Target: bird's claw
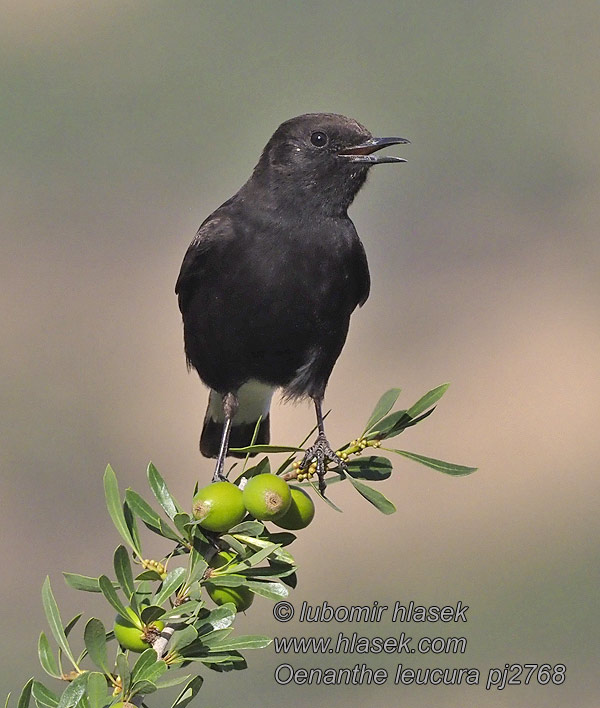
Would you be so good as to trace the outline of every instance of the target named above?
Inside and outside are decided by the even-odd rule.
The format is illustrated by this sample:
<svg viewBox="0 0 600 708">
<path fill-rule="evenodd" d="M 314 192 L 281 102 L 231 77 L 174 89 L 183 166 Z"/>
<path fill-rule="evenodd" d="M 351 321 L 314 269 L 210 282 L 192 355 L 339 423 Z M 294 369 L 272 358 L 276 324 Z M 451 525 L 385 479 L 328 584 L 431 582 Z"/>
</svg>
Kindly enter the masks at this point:
<svg viewBox="0 0 600 708">
<path fill-rule="evenodd" d="M 327 472 L 327 463 L 330 462 L 344 471 L 347 471 L 347 465 L 342 459 L 331 447 L 327 439 L 324 435 L 320 434 L 314 444 L 307 449 L 300 465 L 300 469 L 305 470 L 309 468 L 312 464 L 316 465 L 315 471 L 319 480 L 318 485 L 320 493 L 324 496 L 326 488 L 324 478 Z"/>
</svg>

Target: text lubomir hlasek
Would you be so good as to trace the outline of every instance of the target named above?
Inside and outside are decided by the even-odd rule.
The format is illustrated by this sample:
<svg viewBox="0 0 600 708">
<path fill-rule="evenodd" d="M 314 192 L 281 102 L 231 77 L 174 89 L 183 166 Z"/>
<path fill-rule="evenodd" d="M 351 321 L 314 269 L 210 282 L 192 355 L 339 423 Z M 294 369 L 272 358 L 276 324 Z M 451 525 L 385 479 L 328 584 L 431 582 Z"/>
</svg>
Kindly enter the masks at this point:
<svg viewBox="0 0 600 708">
<path fill-rule="evenodd" d="M 399 601 L 395 602 L 393 606 L 383 605 L 375 601 L 371 605 L 332 606 L 326 600 L 318 605 L 310 605 L 306 601 L 302 602 L 299 618 L 299 622 L 380 622 L 384 617 L 386 621 L 397 622 L 425 622 L 429 623 L 442 622 L 467 622 L 466 614 L 470 606 L 463 604 L 460 600 L 453 605 L 440 606 L 434 605 L 426 606 L 418 604 L 411 600 L 405 604 Z"/>
</svg>

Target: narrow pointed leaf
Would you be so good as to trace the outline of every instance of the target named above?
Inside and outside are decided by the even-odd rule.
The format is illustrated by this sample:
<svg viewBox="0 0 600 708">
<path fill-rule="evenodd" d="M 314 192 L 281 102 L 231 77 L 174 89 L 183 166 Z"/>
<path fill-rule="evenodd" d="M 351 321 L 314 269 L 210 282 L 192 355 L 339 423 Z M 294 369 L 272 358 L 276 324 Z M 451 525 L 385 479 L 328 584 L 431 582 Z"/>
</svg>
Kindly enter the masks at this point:
<svg viewBox="0 0 600 708">
<path fill-rule="evenodd" d="M 248 454 L 270 453 L 291 452 L 301 452 L 303 449 L 293 446 L 283 446 L 259 444 L 240 448 L 230 448 L 237 453 Z"/>
<path fill-rule="evenodd" d="M 178 567 L 169 572 L 163 582 L 161 589 L 153 600 L 153 604 L 162 605 L 181 585 L 184 581 L 184 577 L 186 576 L 186 571 L 183 567 Z"/>
<path fill-rule="evenodd" d="M 81 617 L 83 613 L 79 613 L 73 617 L 64 627 L 65 635 L 68 637 L 70 633 L 73 629 Z"/>
<path fill-rule="evenodd" d="M 101 592 L 98 582 L 98 578 L 72 573 L 63 572 L 64 579 L 69 586 L 77 590 L 89 592 Z"/>
<path fill-rule="evenodd" d="M 156 684 L 158 689 L 168 688 L 176 686 L 190 679 L 191 674 L 180 676 L 177 677 L 166 679 L 162 681 L 158 681 Z"/>
<path fill-rule="evenodd" d="M 131 671 L 131 678 L 132 684 L 136 683 L 138 680 L 142 680 L 146 678 L 146 675 L 151 667 L 158 663 L 164 664 L 164 661 L 158 661 L 156 652 L 151 647 L 142 652 L 136 661 Z"/>
<path fill-rule="evenodd" d="M 43 605 L 47 620 L 53 635 L 57 643 L 70 660 L 74 667 L 77 667 L 76 663 L 70 648 L 62 623 L 59 611 L 51 587 L 49 577 L 47 576 L 42 589 L 42 597 Z"/>
<path fill-rule="evenodd" d="M 91 672 L 88 674 L 87 685 L 87 692 L 86 696 L 89 702 L 89 708 L 103 708 L 108 705 L 111 699 L 107 692 L 107 683 L 106 678 L 102 673 L 96 672 Z"/>
<path fill-rule="evenodd" d="M 81 674 L 69 684 L 62 694 L 57 705 L 57 708 L 73 708 L 78 705 L 83 696 L 85 695 L 87 687 L 87 674 Z"/>
<path fill-rule="evenodd" d="M 125 694 L 129 691 L 131 684 L 131 674 L 126 656 L 122 653 L 118 653 L 116 659 L 117 673 L 121 680 L 122 690 Z"/>
<path fill-rule="evenodd" d="M 382 395 L 376 405 L 365 427 L 365 433 L 372 429 L 380 420 L 388 414 L 396 402 L 401 391 L 399 388 L 392 388 Z"/>
<path fill-rule="evenodd" d="M 203 678 L 200 676 L 195 676 L 187 685 L 172 704 L 171 708 L 185 708 L 194 698 L 198 693 L 203 683 Z"/>
<path fill-rule="evenodd" d="M 90 658 L 100 669 L 106 673 L 110 673 L 108 667 L 106 640 L 106 631 L 102 622 L 96 618 L 91 618 L 87 623 L 84 630 L 84 642 Z"/>
<path fill-rule="evenodd" d="M 450 385 L 449 383 L 445 383 L 431 390 L 423 396 L 412 406 L 407 411 L 407 415 L 411 418 L 415 418 L 435 404 L 444 394 Z"/>
<path fill-rule="evenodd" d="M 251 548 L 260 549 L 273 546 L 271 542 L 266 540 L 242 534 L 235 534 L 234 538 L 235 538 Z M 278 559 L 286 563 L 295 565 L 295 561 L 293 557 L 289 552 L 282 548 L 276 548 L 273 552 L 273 558 Z"/>
<path fill-rule="evenodd" d="M 44 670 L 48 674 L 54 678 L 61 678 L 61 673 L 59 669 L 58 664 L 50 646 L 50 644 L 44 632 L 41 632 L 38 643 L 38 654 L 41 666 Z"/>
<path fill-rule="evenodd" d="M 405 457 L 420 463 L 442 473 L 454 476 L 465 476 L 474 472 L 479 468 L 465 466 L 447 462 L 437 459 L 402 450 L 390 450 Z"/>
<path fill-rule="evenodd" d="M 394 504 L 378 491 L 361 482 L 350 477 L 347 477 L 359 493 L 380 511 L 385 514 L 393 514 L 396 510 Z"/>
<path fill-rule="evenodd" d="M 187 625 L 186 627 L 173 633 L 169 646 L 170 650 L 176 650 L 184 647 L 190 644 L 198 638 L 198 632 L 193 626 Z"/>
<path fill-rule="evenodd" d="M 34 680 L 32 684 L 31 693 L 37 704 L 43 708 L 55 708 L 58 704 L 59 700 L 57 696 L 41 682 Z"/>
<path fill-rule="evenodd" d="M 119 545 L 115 551 L 114 556 L 114 567 L 117 580 L 120 586 L 129 601 L 135 592 L 135 588 L 132 569 L 128 552 L 123 545 Z"/>
<path fill-rule="evenodd" d="M 264 524 L 258 521 L 253 520 L 249 521 L 243 521 L 235 526 L 231 528 L 229 532 L 233 534 L 236 533 L 245 534 L 254 536 L 258 536 L 262 534 L 264 530 Z"/>
<path fill-rule="evenodd" d="M 30 699 L 32 691 L 32 686 L 34 682 L 34 678 L 30 678 L 25 685 L 22 690 L 17 704 L 17 708 L 29 708 L 30 703 Z M 8 704 L 8 697 L 7 699 L 7 706 Z"/>
<path fill-rule="evenodd" d="M 113 523 L 124 541 L 140 555 L 141 551 L 134 541 L 126 522 L 121 502 L 116 476 L 112 467 L 108 465 L 105 472 L 104 479 L 104 488 L 107 507 Z"/>
<path fill-rule="evenodd" d="M 173 520 L 177 514 L 183 512 L 183 510 L 172 496 L 169 491 L 165 481 L 154 465 L 150 463 L 147 470 L 147 475 L 150 487 L 157 500 L 169 518 Z"/>
<path fill-rule="evenodd" d="M 220 629 L 209 632 L 205 634 L 200 637 L 203 647 L 211 647 L 216 644 L 222 641 L 231 634 L 234 628 L 230 627 L 225 629 Z M 224 604 L 230 604 L 229 602 Z"/>
<path fill-rule="evenodd" d="M 374 481 L 378 481 L 386 479 L 391 476 L 392 468 L 392 463 L 388 458 L 380 456 L 371 456 L 367 457 L 362 457 L 351 460 L 347 462 L 348 474 L 355 479 L 364 479 Z"/>
<path fill-rule="evenodd" d="M 208 567 L 208 564 L 202 555 L 194 548 L 190 552 L 190 560 L 189 571 L 187 581 L 188 586 L 190 586 L 202 577 Z"/>
<path fill-rule="evenodd" d="M 158 514 L 138 493 L 131 489 L 127 489 L 125 496 L 127 504 L 136 515 L 152 530 L 156 532 L 160 535 L 171 540 L 177 541 L 181 540 L 179 536 Z"/>
<path fill-rule="evenodd" d="M 186 537 L 189 538 L 189 525 L 192 520 L 191 516 L 189 514 L 182 512 L 176 514 L 173 520 L 175 527 L 182 537 Z"/>
<path fill-rule="evenodd" d="M 310 485 L 318 497 L 323 501 L 331 508 L 339 513 L 343 513 L 341 509 L 330 499 L 322 494 L 316 482 L 310 479 L 308 483 Z M 300 484 L 299 486 L 304 486 L 304 484 Z M 327 481 L 329 485 L 329 480 L 327 480 Z"/>
<path fill-rule="evenodd" d="M 274 554 L 279 547 L 277 544 L 271 543 L 265 547 L 238 563 L 233 564 L 227 568 L 227 572 L 235 573 L 242 569 L 246 569 L 257 565 L 266 558 Z"/>
<path fill-rule="evenodd" d="M 225 640 L 221 643 L 214 645 L 210 650 L 219 651 L 239 651 L 256 648 L 263 648 L 271 644 L 272 640 L 271 638 L 265 636 L 255 635 L 248 635 Z"/>
<path fill-rule="evenodd" d="M 107 576 L 103 575 L 99 579 L 99 585 L 102 593 L 106 599 L 117 612 L 124 617 L 128 616 L 124 603 L 120 599 L 110 580 Z"/>
<path fill-rule="evenodd" d="M 268 582 L 252 581 L 250 580 L 245 583 L 245 587 L 247 587 L 256 594 L 273 600 L 279 600 L 288 596 L 289 594 L 288 590 L 282 583 L 276 582 Z"/>
</svg>

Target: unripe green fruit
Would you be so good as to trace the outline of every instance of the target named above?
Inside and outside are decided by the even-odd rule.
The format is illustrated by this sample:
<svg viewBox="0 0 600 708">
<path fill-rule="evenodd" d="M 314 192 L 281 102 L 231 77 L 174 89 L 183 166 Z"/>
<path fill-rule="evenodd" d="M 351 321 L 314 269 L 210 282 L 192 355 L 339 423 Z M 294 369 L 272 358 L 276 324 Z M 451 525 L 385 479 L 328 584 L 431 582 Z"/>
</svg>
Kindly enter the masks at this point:
<svg viewBox="0 0 600 708">
<path fill-rule="evenodd" d="M 297 487 L 290 487 L 291 495 L 291 502 L 290 506 L 286 512 L 280 516 L 276 517 L 273 521 L 279 527 L 289 530 L 298 530 L 304 528 L 310 524 L 314 517 L 315 511 L 315 507 L 313 502 L 309 495 L 303 490 Z"/>
<path fill-rule="evenodd" d="M 212 483 L 198 491 L 193 500 L 193 516 L 199 520 L 200 526 L 207 530 L 221 533 L 226 532 L 241 521 L 246 513 L 242 492 L 236 485 L 226 481 Z"/>
<path fill-rule="evenodd" d="M 232 602 L 236 606 L 236 611 L 240 612 L 244 611 L 250 607 L 254 600 L 254 593 L 244 586 L 232 587 L 218 586 L 207 583 L 206 588 L 209 595 L 215 604 L 222 605 L 228 602 Z M 227 564 L 235 558 L 237 555 L 229 551 L 220 551 L 211 562 L 211 566 L 215 568 L 219 568 Z"/>
<path fill-rule="evenodd" d="M 280 477 L 270 473 L 263 473 L 250 478 L 243 491 L 243 499 L 246 509 L 258 520 L 270 520 L 279 515 L 283 515 L 288 509 L 291 503 L 291 495 L 289 485 Z"/>
<path fill-rule="evenodd" d="M 126 618 L 118 614 L 115 619 L 114 630 L 115 637 L 123 648 L 137 653 L 141 653 L 152 645 L 153 640 L 158 636 L 164 627 L 164 623 L 160 620 L 156 620 L 140 628 L 141 621 L 130 607 L 126 608 L 128 617 Z"/>
</svg>

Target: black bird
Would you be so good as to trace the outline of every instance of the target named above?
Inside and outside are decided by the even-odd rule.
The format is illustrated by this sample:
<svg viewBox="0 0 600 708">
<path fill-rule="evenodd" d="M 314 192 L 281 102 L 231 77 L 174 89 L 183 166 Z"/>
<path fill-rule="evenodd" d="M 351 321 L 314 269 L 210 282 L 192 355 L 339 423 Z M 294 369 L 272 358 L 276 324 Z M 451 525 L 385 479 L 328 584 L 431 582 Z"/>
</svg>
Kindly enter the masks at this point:
<svg viewBox="0 0 600 708">
<path fill-rule="evenodd" d="M 337 114 L 315 113 L 298 116 L 281 124 L 266 145 L 250 179 L 203 222 L 185 255 L 175 289 L 183 318 L 185 350 L 188 366 L 195 368 L 203 382 L 211 389 L 199 447 L 205 456 L 218 458 L 213 480 L 223 479 L 224 461 L 230 447 L 248 446 L 260 417 L 256 444 L 269 443 L 269 407 L 274 390 L 281 387 L 287 399 L 313 398 L 319 431 L 316 441 L 305 453 L 302 469 L 316 460 L 320 488 L 323 492 L 327 461 L 344 466 L 329 444 L 324 431 L 322 405 L 327 382 L 346 339 L 351 313 L 368 299 L 370 280 L 365 251 L 347 211 L 374 164 L 405 162 L 402 158 L 373 154 L 386 146 L 409 142 L 399 137 L 377 138 L 356 121 Z"/>
</svg>

